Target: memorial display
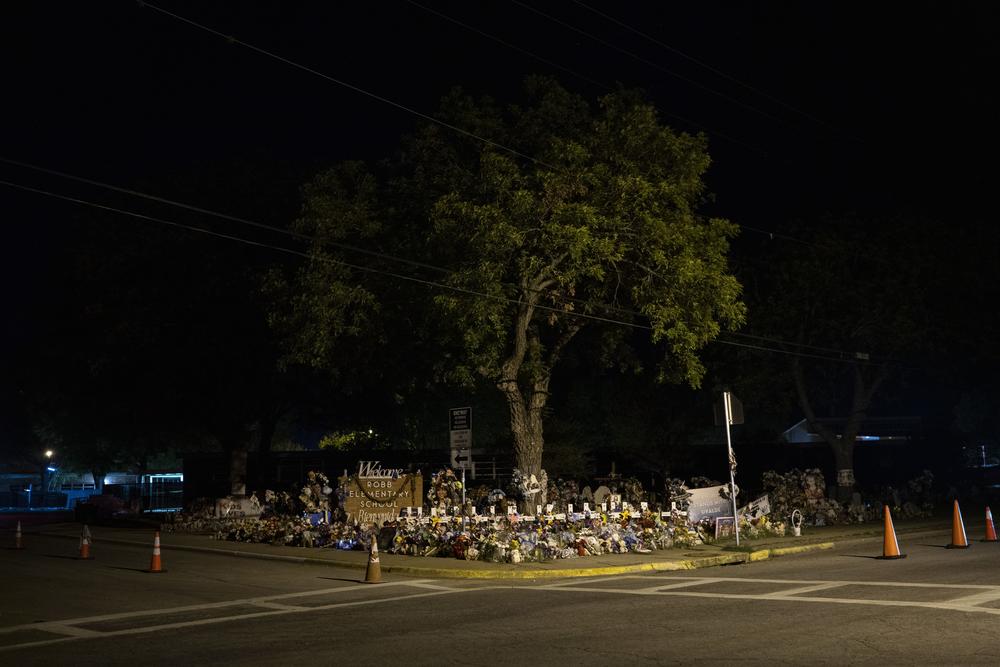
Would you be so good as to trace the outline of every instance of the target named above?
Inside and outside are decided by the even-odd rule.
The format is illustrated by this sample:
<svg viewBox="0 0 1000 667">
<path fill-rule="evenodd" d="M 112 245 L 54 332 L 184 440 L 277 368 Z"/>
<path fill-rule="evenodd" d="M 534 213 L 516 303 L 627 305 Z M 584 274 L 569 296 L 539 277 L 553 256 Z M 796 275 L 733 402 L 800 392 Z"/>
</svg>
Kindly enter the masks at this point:
<svg viewBox="0 0 1000 667">
<path fill-rule="evenodd" d="M 621 553 L 643 553 L 722 540 L 734 532 L 727 486 L 706 478 L 692 478 L 693 489 L 680 479 L 666 479 L 661 493 L 647 493 L 635 478 L 619 478 L 599 487 L 596 493 L 571 481 L 516 473 L 505 490 L 483 485 L 465 489 L 455 472 L 446 468 L 431 475 L 425 496 L 422 474 L 381 466 L 378 461 L 362 461 L 354 474 L 340 476 L 335 490 L 323 473 L 310 471 L 298 495 L 265 490 L 262 501 L 254 494 L 238 502 L 232 499 L 199 502 L 166 526 L 169 530 L 208 533 L 218 539 L 315 548 L 366 549 L 374 535 L 381 550 L 394 554 L 517 563 Z M 822 472 L 814 469 L 780 474 L 769 470 L 761 480 L 765 494 L 748 501 L 738 510 L 740 533 L 749 538 L 786 534 L 788 518 L 798 509 L 807 526 L 877 519 L 879 514 L 868 511 L 870 504 L 844 506 L 826 497 Z M 901 492 L 884 488 L 883 495 L 899 495 L 893 510 L 914 516 L 929 509 L 930 474 L 924 473 Z M 259 508 L 259 517 L 231 509 L 236 507 Z M 519 513 L 519 505 L 535 508 L 532 513 Z"/>
</svg>

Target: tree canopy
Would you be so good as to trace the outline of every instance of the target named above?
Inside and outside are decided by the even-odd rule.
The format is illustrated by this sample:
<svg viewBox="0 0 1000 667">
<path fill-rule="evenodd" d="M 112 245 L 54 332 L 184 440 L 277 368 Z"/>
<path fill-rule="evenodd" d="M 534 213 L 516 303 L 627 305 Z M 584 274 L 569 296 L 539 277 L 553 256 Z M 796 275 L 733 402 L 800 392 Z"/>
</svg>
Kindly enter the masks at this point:
<svg viewBox="0 0 1000 667">
<path fill-rule="evenodd" d="M 748 267 L 749 330 L 768 339 L 785 338 L 788 356 L 772 357 L 769 364 L 783 371 L 771 379 L 775 385 L 789 387 L 811 430 L 820 435 L 833 451 L 841 497 L 849 498 L 854 486 L 854 445 L 863 423 L 888 382 L 899 382 L 914 356 L 926 350 L 941 335 L 942 323 L 930 320 L 932 291 L 925 288 L 922 277 L 931 262 L 925 234 L 930 227 L 915 219 L 881 219 L 841 214 L 798 224 L 793 233 L 795 241 L 780 239 L 766 242 L 766 247 L 756 251 L 760 261 Z M 824 417 L 836 418 L 834 423 L 825 422 Z"/>
<path fill-rule="evenodd" d="M 698 213 L 707 193 L 703 178 L 710 162 L 704 137 L 675 132 L 660 121 L 656 109 L 635 92 L 622 90 L 601 98 L 595 107 L 546 78 L 529 78 L 525 104 L 503 108 L 490 99 L 477 100 L 457 89 L 443 99 L 437 118 L 442 124 L 427 123 L 404 141 L 398 154 L 371 170 L 357 163 L 342 164 L 317 176 L 305 189 L 305 204 L 297 229 L 314 238 L 311 259 L 290 282 L 277 281 L 286 296 L 274 319 L 288 333 L 292 360 L 339 369 L 356 368 L 358 360 L 390 359 L 469 386 L 480 380 L 497 386 L 508 402 L 516 465 L 527 474 L 540 474 L 544 415 L 554 368 L 582 328 L 602 328 L 608 361 L 631 327 L 646 328 L 661 350 L 658 376 L 697 386 L 705 372 L 698 351 L 725 329 L 739 326 L 744 317 L 740 283 L 728 272 L 728 247 L 737 227 L 729 222 Z M 415 357 L 417 343 L 431 348 Z"/>
</svg>

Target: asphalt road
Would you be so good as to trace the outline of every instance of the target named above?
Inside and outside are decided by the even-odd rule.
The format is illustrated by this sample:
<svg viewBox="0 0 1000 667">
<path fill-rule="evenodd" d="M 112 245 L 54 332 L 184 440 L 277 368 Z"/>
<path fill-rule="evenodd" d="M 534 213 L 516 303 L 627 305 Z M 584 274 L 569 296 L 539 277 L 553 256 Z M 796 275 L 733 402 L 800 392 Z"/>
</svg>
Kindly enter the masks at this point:
<svg viewBox="0 0 1000 667">
<path fill-rule="evenodd" d="M 882 545 L 876 540 L 851 543 L 830 551 L 751 564 L 666 574 L 507 583 L 472 580 L 428 580 L 386 575 L 381 585 L 359 584 L 360 571 L 164 550 L 164 574 L 147 574 L 151 550 L 94 543 L 94 561 L 75 561 L 76 542 L 33 535 L 26 551 L 0 550 L 0 664 L 37 665 L 325 665 L 348 661 L 375 664 L 726 664 L 736 662 L 779 664 L 997 664 L 995 639 L 1000 617 L 1000 544 L 975 544 L 968 550 L 944 550 L 949 533 L 911 537 L 902 547 L 909 557 L 898 561 L 874 560 Z"/>
</svg>

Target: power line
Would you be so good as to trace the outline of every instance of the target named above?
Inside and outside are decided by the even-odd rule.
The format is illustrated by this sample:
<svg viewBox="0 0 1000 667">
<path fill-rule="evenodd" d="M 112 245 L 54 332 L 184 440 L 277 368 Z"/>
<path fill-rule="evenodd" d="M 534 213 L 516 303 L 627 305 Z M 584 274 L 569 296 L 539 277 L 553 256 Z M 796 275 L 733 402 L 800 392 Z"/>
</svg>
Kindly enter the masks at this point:
<svg viewBox="0 0 1000 667">
<path fill-rule="evenodd" d="M 824 120 L 785 101 L 757 87 L 743 81 L 713 66 L 706 62 L 694 57 L 671 45 L 607 14 L 579 0 L 571 0 L 577 5 L 649 41 L 658 45 L 672 53 L 698 65 L 727 80 L 737 84 L 777 104 L 827 128 L 842 131 Z"/>
<path fill-rule="evenodd" d="M 405 0 L 410 4 L 422 10 L 516 51 L 547 65 L 564 72 L 605 90 L 612 91 L 614 87 L 571 68 L 551 60 L 453 17 L 438 10 L 424 5 L 414 0 Z M 768 153 L 763 149 L 727 134 L 713 129 L 703 124 L 677 114 L 660 110 L 663 115 L 700 129 L 715 137 L 740 146 L 763 157 L 767 157 Z"/>
<path fill-rule="evenodd" d="M 319 240 L 315 237 L 206 208 L 76 175 L 0 156 L 0 161 L 23 168 L 122 193 L 256 228 L 287 235 L 298 240 L 316 243 L 324 243 L 333 247 L 389 261 L 431 270 L 453 276 L 453 270 L 432 264 L 335 241 Z M 528 291 L 547 296 L 553 296 L 564 302 L 600 308 L 606 311 L 636 317 L 644 317 L 641 313 L 618 306 L 603 304 L 553 293 L 549 290 L 534 290 L 529 287 Z M 812 349 L 850 356 L 854 353 L 834 348 L 828 348 L 786 341 L 771 337 L 758 336 L 739 332 L 731 332 L 727 335 L 767 341 L 778 344 Z M 791 237 L 743 226 L 745 228 L 803 244 L 824 247 Z M 506 286 L 521 289 L 517 285 L 506 284 Z"/>
<path fill-rule="evenodd" d="M 464 135 L 528 160 L 557 172 L 563 172 L 560 168 L 527 154 L 428 115 L 339 79 L 330 76 L 311 68 L 231 36 L 182 16 L 175 14 L 144 1 L 140 0 L 140 6 L 152 9 L 172 18 L 271 58 L 324 79 L 368 96 Z M 773 232 L 740 225 L 745 228 L 774 238 L 781 235 Z M 750 149 L 760 152 L 758 148 L 734 138 L 726 136 L 725 139 L 741 144 Z M 534 12 L 548 16 L 515 0 L 510 0 Z M 699 127 L 697 122 L 681 119 Z M 784 237 L 802 243 L 809 243 L 800 240 Z M 553 20 L 559 22 L 555 17 L 548 17 Z M 718 136 L 722 137 L 721 133 L 715 132 Z M 601 39 L 592 36 L 596 41 Z"/>
<path fill-rule="evenodd" d="M 809 344 L 785 341 L 771 337 L 750 334 L 738 332 L 732 332 L 728 335 L 733 335 L 747 338 L 772 342 L 804 348 L 830 352 L 840 354 L 853 354 L 840 349 L 813 345 Z"/>
<path fill-rule="evenodd" d="M 305 241 L 316 242 L 317 238 L 287 229 L 208 209 L 163 197 L 52 169 L 10 158 L 0 155 L 0 162 L 87 184 L 200 213 L 265 230 L 290 236 Z M 417 261 L 386 254 L 335 241 L 323 240 L 324 243 L 347 250 L 443 272 L 451 272 L 451 270 Z M 828 246 L 772 231 L 740 223 L 733 223 L 742 229 L 760 234 L 772 239 L 780 239 L 822 249 L 830 249 Z M 874 261 L 883 261 L 876 258 L 868 258 Z"/>
<path fill-rule="evenodd" d="M 697 88 L 778 123 L 783 120 L 770 113 L 710 87 L 658 64 L 635 53 L 622 48 L 589 32 L 535 8 L 519 0 L 509 0 L 513 3 L 531 12 L 549 20 L 631 58 L 654 68 Z"/>
<path fill-rule="evenodd" d="M 303 241 L 320 242 L 316 237 L 296 232 L 285 228 L 269 225 L 244 218 L 166 198 L 51 169 L 0 156 L 0 161 L 28 169 L 95 186 L 176 207 L 265 230 L 289 236 Z M 416 261 L 362 248 L 348 244 L 324 239 L 322 243 L 345 250 L 442 272 L 451 273 L 447 269 Z"/>
<path fill-rule="evenodd" d="M 557 172 L 562 172 L 562 169 L 532 156 L 459 127 L 433 117 L 399 103 L 276 54 L 164 9 L 143 0 L 139 0 L 139 6 L 152 9 L 174 19 L 244 47 L 331 82 L 345 87 L 444 127 L 497 148 L 518 156 Z M 599 38 L 526 5 L 518 0 L 510 0 L 516 4 L 600 42 L 658 68 L 656 64 L 623 50 Z M 738 226 L 774 238 L 780 238 L 817 247 L 823 247 L 803 240 L 744 225 Z M 748 144 L 743 145 L 758 150 Z"/>
<path fill-rule="evenodd" d="M 163 197 L 44 167 L 1 156 L 0 161 L 23 168 L 145 199 L 256 228 L 287 235 L 298 240 L 315 243 L 324 243 L 333 247 L 389 261 L 432 270 L 443 274 L 454 275 L 454 270 L 386 253 L 370 250 L 341 242 L 322 240 L 284 228 L 275 226 Z M 555 294 L 548 290 L 529 290 L 547 296 L 554 296 L 563 302 L 602 308 L 607 311 L 638 317 L 644 317 L 641 313 L 611 305 L 597 304 L 586 300 Z M 772 342 L 789 345 L 793 344 L 776 339 L 766 339 Z M 506 285 L 509 287 L 520 288 L 515 285 Z M 829 351 L 842 352 L 838 349 Z"/>
<path fill-rule="evenodd" d="M 477 140 L 485 144 L 523 158 L 556 171 L 561 171 L 559 168 L 515 149 L 429 115 L 343 80 L 331 76 L 317 70 L 221 32 L 205 25 L 166 10 L 143 0 L 138 1 L 139 6 L 149 8 L 169 17 L 224 39 L 231 44 L 236 44 L 328 81 L 349 89 L 461 134 Z"/>
<path fill-rule="evenodd" d="M 182 229 L 251 246 L 270 249 L 312 260 L 318 258 L 306 252 L 249 239 L 208 229 L 144 214 L 83 199 L 28 186 L 0 179 L 1 185 L 65 201 L 127 216 L 134 218 Z M 524 304 L 523 300 L 489 294 L 475 290 L 357 264 L 324 256 L 320 256 L 319 260 L 366 272 L 388 276 L 408 281 L 517 305 Z M 535 308 L 565 315 L 569 317 L 591 320 L 649 330 L 653 327 L 582 313 L 572 312 L 542 304 L 535 304 Z"/>
<path fill-rule="evenodd" d="M 404 0 L 409 4 L 438 17 L 500 44 L 506 47 L 528 56 L 545 64 L 560 70 L 596 86 L 606 89 L 612 89 L 606 84 L 580 72 L 543 57 L 535 53 L 462 21 L 433 8 L 424 5 L 414 0 Z"/>
<path fill-rule="evenodd" d="M 238 236 L 144 214 L 87 200 L 0 179 L 0 184 L 12 188 L 145 221 L 185 230 L 254 247 L 274 250 L 286 254 L 316 261 L 316 256 L 302 251 L 253 240 Z M 381 275 L 428 286 L 515 305 L 524 305 L 524 300 L 485 293 L 471 289 L 366 266 L 321 255 L 319 260 L 364 272 Z M 573 312 L 541 304 L 535 304 L 534 308 L 542 311 L 553 312 L 567 317 L 600 322 L 639 330 L 652 331 L 652 326 L 584 313 Z M 826 356 L 717 339 L 713 343 L 800 357 L 855 364 L 855 359 L 844 358 L 843 353 L 837 356 Z"/>
</svg>

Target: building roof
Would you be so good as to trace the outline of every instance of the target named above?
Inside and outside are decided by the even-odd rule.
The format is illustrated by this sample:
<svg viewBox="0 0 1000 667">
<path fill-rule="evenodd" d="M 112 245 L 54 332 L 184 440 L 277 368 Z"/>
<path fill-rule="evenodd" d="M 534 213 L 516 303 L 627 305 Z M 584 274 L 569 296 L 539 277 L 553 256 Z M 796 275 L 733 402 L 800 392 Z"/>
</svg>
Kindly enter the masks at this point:
<svg viewBox="0 0 1000 667">
<path fill-rule="evenodd" d="M 856 443 L 876 444 L 882 442 L 903 442 L 911 440 L 919 434 L 921 429 L 921 419 L 917 417 L 873 417 L 864 419 L 856 437 Z M 810 426 L 807 419 L 803 419 L 784 431 L 782 435 L 783 439 L 790 444 L 802 445 L 823 444 L 823 439 Z M 828 426 L 835 433 L 841 432 L 848 418 L 828 418 L 817 418 L 818 423 Z"/>
</svg>

